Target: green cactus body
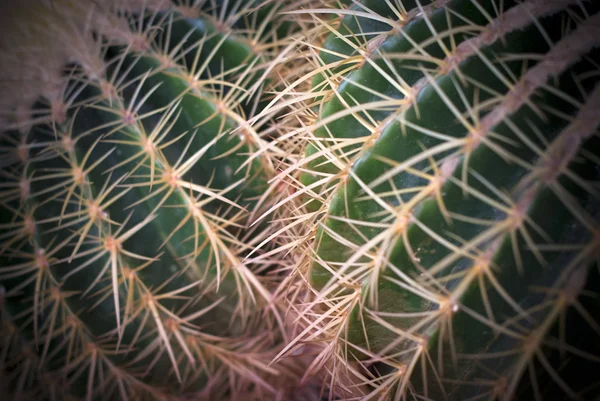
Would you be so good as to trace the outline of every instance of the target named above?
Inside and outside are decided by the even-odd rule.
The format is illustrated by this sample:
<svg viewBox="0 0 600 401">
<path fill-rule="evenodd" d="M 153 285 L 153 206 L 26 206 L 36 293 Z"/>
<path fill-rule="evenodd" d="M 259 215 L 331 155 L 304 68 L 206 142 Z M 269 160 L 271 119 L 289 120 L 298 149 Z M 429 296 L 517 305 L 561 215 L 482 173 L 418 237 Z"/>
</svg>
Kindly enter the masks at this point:
<svg viewBox="0 0 600 401">
<path fill-rule="evenodd" d="M 3 133 L 3 142 L 15 152 L 13 141 L 24 144 L 25 154 L 3 174 L 5 188 L 20 187 L 20 192 L 2 191 L 2 238 L 18 234 L 22 238 L 2 248 L 0 275 L 3 325 L 2 350 L 7 367 L 3 374 L 16 378 L 7 384 L 15 399 L 28 394 L 44 399 L 72 397 L 90 399 L 177 399 L 190 396 L 209 399 L 236 398 L 239 394 L 275 398 L 273 382 L 287 376 L 267 366 L 282 337 L 267 278 L 253 271 L 254 267 L 242 260 L 252 245 L 243 236 L 250 211 L 263 192 L 272 167 L 266 158 L 247 159 L 263 141 L 247 122 L 256 104 L 242 103 L 261 91 L 261 62 L 268 60 L 269 53 L 253 54 L 246 43 L 253 30 L 248 26 L 233 31 L 225 25 L 215 29 L 211 12 L 197 8 L 198 17 L 181 19 L 178 13 L 168 10 L 146 16 L 131 16 L 143 29 L 110 36 L 108 52 L 94 41 L 67 60 L 74 64 L 62 79 L 65 83 L 62 113 L 51 113 L 49 123 L 34 124 L 31 129 Z M 26 355 L 15 349 L 14 338 L 30 351 Z M 243 7 L 235 10 L 239 18 L 254 11 Z M 104 33 L 75 31 L 75 35 Z M 107 11 L 98 9 L 94 18 Z"/>
<path fill-rule="evenodd" d="M 16 12 L 6 35 L 0 36 L 0 168 L 0 392 L 15 400 L 347 400 L 598 400 L 600 387 L 579 371 L 597 371 L 599 360 L 600 147 L 600 3 L 596 0 L 440 0 L 424 1 L 336 0 L 203 0 L 197 1 L 113 0 L 109 3 L 73 0 L 29 1 Z M 302 388 L 312 375 L 322 386 Z"/>
<path fill-rule="evenodd" d="M 378 11 L 367 2 L 355 3 L 326 42 L 318 63 L 328 64 L 327 72 L 313 81 L 320 103 L 318 119 L 301 132 L 312 135 L 304 157 L 287 171 L 301 164 L 302 197 L 310 212 L 323 216 L 315 226 L 314 252 L 308 273 L 316 297 L 309 305 L 327 304 L 319 321 L 339 320 L 322 326 L 327 338 L 340 338 L 340 347 L 327 347 L 340 361 L 339 376 L 354 359 L 365 369 L 352 373 L 359 382 L 368 382 L 367 399 L 473 399 L 541 399 L 555 393 L 557 397 L 591 399 L 578 375 L 566 371 L 563 379 L 557 372 L 566 351 L 582 363 L 598 361 L 596 303 L 588 302 L 586 294 L 597 292 L 598 207 L 598 117 L 591 111 L 600 105 L 598 79 L 598 2 L 542 1 L 512 2 L 455 0 L 430 2 L 402 2 L 403 9 L 381 1 Z M 574 339 L 586 344 L 583 350 L 568 344 Z M 565 327 L 565 316 L 574 326 Z M 357 387 L 350 393 L 361 394 Z"/>
</svg>

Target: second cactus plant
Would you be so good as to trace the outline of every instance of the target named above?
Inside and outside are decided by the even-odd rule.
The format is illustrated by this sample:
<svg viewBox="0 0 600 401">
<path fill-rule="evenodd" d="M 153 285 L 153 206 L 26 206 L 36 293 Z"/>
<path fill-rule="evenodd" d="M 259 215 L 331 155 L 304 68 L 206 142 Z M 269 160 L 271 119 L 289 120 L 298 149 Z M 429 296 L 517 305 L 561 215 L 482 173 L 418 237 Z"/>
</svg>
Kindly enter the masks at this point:
<svg viewBox="0 0 600 401">
<path fill-rule="evenodd" d="M 492 400 L 593 399 L 599 394 L 593 378 L 584 379 L 579 370 L 598 368 L 599 213 L 598 170 L 600 5 L 596 2 L 558 1 L 403 1 L 399 3 L 366 0 L 339 10 L 335 4 L 296 13 L 309 16 L 328 34 L 323 42 L 304 48 L 314 64 L 279 96 L 296 106 L 302 125 L 287 132 L 282 142 L 292 153 L 277 178 L 294 190 L 280 198 L 268 212 L 286 219 L 282 229 L 299 251 L 291 261 L 294 276 L 280 289 L 296 307 L 299 334 L 280 355 L 296 351 L 310 341 L 321 349 L 309 371 L 325 370 L 341 398 L 379 400 Z M 312 99 L 293 87 L 305 87 L 312 84 Z M 332 22 L 328 16 L 337 14 L 342 18 Z"/>
</svg>

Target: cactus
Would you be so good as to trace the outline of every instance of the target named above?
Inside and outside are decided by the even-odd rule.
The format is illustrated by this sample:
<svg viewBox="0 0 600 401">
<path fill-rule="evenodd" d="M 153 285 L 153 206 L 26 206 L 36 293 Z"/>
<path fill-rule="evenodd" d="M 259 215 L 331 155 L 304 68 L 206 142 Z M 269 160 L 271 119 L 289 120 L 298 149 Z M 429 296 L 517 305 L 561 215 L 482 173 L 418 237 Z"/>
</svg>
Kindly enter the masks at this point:
<svg viewBox="0 0 600 401">
<path fill-rule="evenodd" d="M 285 0 L 135 1 L 28 0 L 20 6 L 0 4 L 0 15 L 9 15 L 1 40 L 0 97 L 1 186 L 0 199 L 0 390 L 12 399 L 161 400 L 242 399 L 487 400 L 598 399 L 600 387 L 580 370 L 595 371 L 600 361 L 599 334 L 600 164 L 598 136 L 600 125 L 600 3 L 595 0 Z"/>
<path fill-rule="evenodd" d="M 292 119 L 302 122 L 283 132 L 277 143 L 289 152 L 272 184 L 287 188 L 262 217 L 282 222 L 277 231 L 280 255 L 295 250 L 288 262 L 292 273 L 277 292 L 291 303 L 299 333 L 278 355 L 298 352 L 311 343 L 320 350 L 306 375 L 329 373 L 328 382 L 342 399 L 388 400 L 487 400 L 598 399 L 599 389 L 593 377 L 583 378 L 581 371 L 595 371 L 600 361 L 598 308 L 600 207 L 598 141 L 600 94 L 600 5 L 597 1 L 535 0 L 517 2 L 489 0 L 387 1 L 368 0 L 327 4 L 294 12 L 315 22 L 299 46 L 312 63 L 267 106 L 272 110 L 293 105 Z"/>
<path fill-rule="evenodd" d="M 243 256 L 264 236 L 260 228 L 248 229 L 252 211 L 258 211 L 274 168 L 267 157 L 248 158 L 265 144 L 269 118 L 252 126 L 247 121 L 261 106 L 274 82 L 269 73 L 270 60 L 282 56 L 283 36 L 293 27 L 279 16 L 285 2 L 195 2 L 188 5 L 157 1 L 99 3 L 65 0 L 6 6 L 13 15 L 13 36 L 4 37 L 5 68 L 16 96 L 6 105 L 2 130 L 3 162 L 1 197 L 0 300 L 2 323 L 0 362 L 2 391 L 12 399 L 160 400 L 167 399 L 292 399 L 299 374 L 296 366 L 267 366 L 287 335 L 271 291 L 280 279 L 274 265 L 246 263 Z"/>
</svg>

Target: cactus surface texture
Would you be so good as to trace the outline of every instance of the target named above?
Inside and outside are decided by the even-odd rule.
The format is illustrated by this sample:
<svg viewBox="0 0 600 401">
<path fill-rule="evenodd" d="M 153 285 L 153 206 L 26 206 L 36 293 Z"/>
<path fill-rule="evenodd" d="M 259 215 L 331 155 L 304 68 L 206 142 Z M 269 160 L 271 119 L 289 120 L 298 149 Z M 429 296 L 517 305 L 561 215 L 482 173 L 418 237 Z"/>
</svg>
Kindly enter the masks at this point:
<svg viewBox="0 0 600 401">
<path fill-rule="evenodd" d="M 360 400 L 427 401 L 598 400 L 600 353 L 600 0 L 73 0 L 6 1 L 0 9 L 0 391 L 11 400 Z"/>
</svg>

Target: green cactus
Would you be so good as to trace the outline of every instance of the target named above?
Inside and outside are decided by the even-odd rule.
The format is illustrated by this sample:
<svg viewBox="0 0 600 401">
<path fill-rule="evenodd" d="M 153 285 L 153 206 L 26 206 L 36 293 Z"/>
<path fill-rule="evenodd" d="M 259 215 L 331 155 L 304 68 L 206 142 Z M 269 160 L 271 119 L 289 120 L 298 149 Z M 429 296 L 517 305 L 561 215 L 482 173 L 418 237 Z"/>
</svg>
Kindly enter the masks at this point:
<svg viewBox="0 0 600 401">
<path fill-rule="evenodd" d="M 246 263 L 244 257 L 265 234 L 248 228 L 252 210 L 258 210 L 274 168 L 267 157 L 249 157 L 263 147 L 268 130 L 259 131 L 247 121 L 267 97 L 271 82 L 267 69 L 284 44 L 281 36 L 292 28 L 279 14 L 285 2 L 197 2 L 191 5 L 173 5 L 166 2 L 116 2 L 110 5 L 67 0 L 23 5 L 27 16 L 15 17 L 18 48 L 2 46 L 17 62 L 11 72 L 17 77 L 27 65 L 39 86 L 26 84 L 32 78 L 24 75 L 19 89 L 32 91 L 15 100 L 2 130 L 3 164 L 1 197 L 0 300 L 2 323 L 0 358 L 3 391 L 12 398 L 112 400 L 149 399 L 273 399 L 293 396 L 298 374 L 293 368 L 267 366 L 286 335 L 279 311 L 270 295 L 279 278 L 272 266 Z"/>
<path fill-rule="evenodd" d="M 598 138 L 600 97 L 600 4 L 595 1 L 529 1 L 461 0 L 382 2 L 365 0 L 340 9 L 334 4 L 296 12 L 313 16 L 315 26 L 330 34 L 324 43 L 311 44 L 314 32 L 305 39 L 307 58 L 315 63 L 278 97 L 300 110 L 293 117 L 304 122 L 282 136 L 282 144 L 291 153 L 275 182 L 284 182 L 295 190 L 280 197 L 264 215 L 277 214 L 297 252 L 293 263 L 296 279 L 290 278 L 281 289 L 295 306 L 300 333 L 279 355 L 313 341 L 322 347 L 310 370 L 327 369 L 342 398 L 377 400 L 597 399 L 598 391 L 594 378 L 580 376 L 580 369 L 595 370 L 600 359 L 598 310 L 599 186 Z M 313 83 L 312 98 L 296 88 L 308 82 Z M 327 14 L 342 15 L 337 22 L 328 21 Z"/>
<path fill-rule="evenodd" d="M 0 39 L 0 168 L 0 391 L 10 399 L 163 400 L 334 400 L 598 400 L 600 387 L 581 371 L 595 372 L 600 362 L 600 253 L 600 113 L 600 3 L 596 0 L 199 0 L 113 0 L 107 3 L 87 0 L 27 0 L 0 4 L 5 27 Z"/>
</svg>

